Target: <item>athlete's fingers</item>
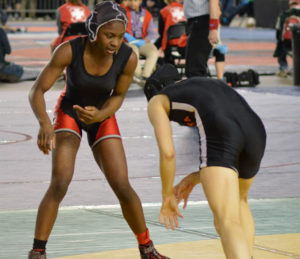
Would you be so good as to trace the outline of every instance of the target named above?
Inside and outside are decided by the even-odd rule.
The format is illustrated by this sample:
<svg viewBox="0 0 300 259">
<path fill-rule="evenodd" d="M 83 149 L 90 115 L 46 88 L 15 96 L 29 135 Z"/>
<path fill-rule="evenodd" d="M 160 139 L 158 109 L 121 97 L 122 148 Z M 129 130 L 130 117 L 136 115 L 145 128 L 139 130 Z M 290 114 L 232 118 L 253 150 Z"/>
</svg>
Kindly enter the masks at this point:
<svg viewBox="0 0 300 259">
<path fill-rule="evenodd" d="M 45 143 L 45 149 L 47 150 L 51 150 L 51 143 L 52 137 L 50 136 L 46 136 Z"/>
<path fill-rule="evenodd" d="M 88 111 L 92 111 L 96 108 L 93 106 L 85 106 L 84 109 Z"/>
<path fill-rule="evenodd" d="M 171 226 L 171 229 L 174 230 L 175 230 L 174 224 L 173 219 L 174 221 L 173 217 L 175 216 L 169 216 L 169 222 Z"/>
<path fill-rule="evenodd" d="M 82 111 L 85 109 L 81 107 L 82 106 L 77 105 L 73 105 L 73 108 L 78 111 Z"/>
<path fill-rule="evenodd" d="M 45 154 L 47 154 L 47 149 L 45 148 L 45 144 L 43 143 L 45 143 L 43 138 L 41 136 L 38 141 L 38 146 L 41 151 Z"/>
<path fill-rule="evenodd" d="M 160 213 L 159 220 L 160 224 L 164 223 L 163 222 L 163 217 L 162 213 Z"/>
<path fill-rule="evenodd" d="M 179 227 L 179 223 L 177 215 L 174 215 L 173 217 L 173 221 L 174 229 L 172 230 L 174 230 Z"/>
<path fill-rule="evenodd" d="M 85 115 L 86 113 L 87 115 L 87 111 L 85 109 L 78 105 L 73 105 L 73 108 L 76 112 L 78 117 L 80 117 L 81 115 L 81 117 Z"/>
<path fill-rule="evenodd" d="M 44 134 L 40 134 L 38 137 L 38 146 L 40 150 L 44 153 L 45 153 L 45 141 Z"/>
<path fill-rule="evenodd" d="M 168 230 L 169 228 L 169 226 L 167 222 L 167 216 L 164 216 L 161 212 L 160 215 L 160 224 L 163 224 L 163 222 Z"/>
<path fill-rule="evenodd" d="M 187 206 L 188 198 L 186 196 L 184 199 L 184 204 L 183 208 L 184 210 Z"/>
<path fill-rule="evenodd" d="M 177 205 L 176 210 L 176 216 L 180 216 L 179 217 L 183 218 L 183 217 Z"/>
<path fill-rule="evenodd" d="M 52 138 L 52 150 L 55 149 L 56 143 L 56 135 L 54 134 Z"/>
<path fill-rule="evenodd" d="M 170 228 L 168 222 L 168 217 L 166 216 L 164 216 L 164 222 L 167 229 L 169 229 Z"/>
</svg>

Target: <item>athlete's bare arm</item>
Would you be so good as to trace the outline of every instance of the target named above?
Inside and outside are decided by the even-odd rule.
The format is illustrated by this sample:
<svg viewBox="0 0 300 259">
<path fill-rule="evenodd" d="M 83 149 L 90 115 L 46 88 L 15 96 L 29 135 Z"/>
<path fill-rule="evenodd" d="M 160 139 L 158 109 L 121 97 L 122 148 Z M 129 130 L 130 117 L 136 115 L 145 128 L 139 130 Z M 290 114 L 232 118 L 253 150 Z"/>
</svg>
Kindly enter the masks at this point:
<svg viewBox="0 0 300 259">
<path fill-rule="evenodd" d="M 209 7 L 210 19 L 215 19 L 219 20 L 221 13 L 219 2 L 219 0 L 210 0 L 209 3 Z M 209 30 L 209 34 L 208 38 L 211 45 L 215 45 L 218 44 L 219 40 L 218 30 L 216 29 L 212 30 Z"/>
<path fill-rule="evenodd" d="M 175 174 L 176 169 L 175 152 L 172 135 L 172 131 L 170 121 L 168 117 L 169 106 L 169 102 L 168 98 L 164 95 L 157 95 L 151 99 L 148 105 L 148 113 L 149 119 L 154 128 L 156 140 L 159 148 L 160 156 L 160 174 L 162 185 L 162 205 L 160 213 L 160 223 L 164 223 L 167 229 L 170 225 L 173 230 L 179 226 L 178 217 L 182 217 L 178 208 L 177 202 L 176 198 L 174 194 L 173 185 Z"/>
<path fill-rule="evenodd" d="M 46 111 L 46 105 L 44 95 L 44 93 L 50 89 L 58 78 L 62 73 L 64 68 L 70 64 L 72 59 L 72 52 L 71 47 L 69 43 L 64 43 L 56 49 L 51 58 L 51 59 L 40 74 L 30 91 L 29 98 L 30 104 L 34 113 L 38 120 L 40 127 L 37 143 L 39 148 L 44 154 L 48 154 L 51 149 L 55 147 L 54 132 L 52 124 L 50 119 Z"/>
<path fill-rule="evenodd" d="M 182 199 L 184 202 L 183 208 L 186 208 L 189 196 L 195 186 L 201 182 L 200 179 L 200 172 L 198 171 L 191 173 L 182 179 L 174 188 L 174 192 L 178 203 L 180 203 Z"/>
</svg>

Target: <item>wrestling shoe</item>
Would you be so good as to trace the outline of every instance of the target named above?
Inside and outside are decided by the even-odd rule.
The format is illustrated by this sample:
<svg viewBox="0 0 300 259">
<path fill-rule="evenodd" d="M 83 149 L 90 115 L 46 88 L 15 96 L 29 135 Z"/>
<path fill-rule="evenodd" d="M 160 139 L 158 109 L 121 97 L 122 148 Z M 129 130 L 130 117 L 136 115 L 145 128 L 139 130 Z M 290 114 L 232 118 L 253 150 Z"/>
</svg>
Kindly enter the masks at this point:
<svg viewBox="0 0 300 259">
<path fill-rule="evenodd" d="M 139 249 L 141 257 L 141 259 L 169 259 L 171 258 L 162 255 L 158 253 L 158 252 L 155 248 L 152 241 L 150 240 L 147 244 L 143 245 L 139 245 Z"/>
<path fill-rule="evenodd" d="M 44 254 L 39 253 L 41 252 L 31 250 L 28 255 L 28 259 L 46 259 L 46 253 Z"/>
</svg>

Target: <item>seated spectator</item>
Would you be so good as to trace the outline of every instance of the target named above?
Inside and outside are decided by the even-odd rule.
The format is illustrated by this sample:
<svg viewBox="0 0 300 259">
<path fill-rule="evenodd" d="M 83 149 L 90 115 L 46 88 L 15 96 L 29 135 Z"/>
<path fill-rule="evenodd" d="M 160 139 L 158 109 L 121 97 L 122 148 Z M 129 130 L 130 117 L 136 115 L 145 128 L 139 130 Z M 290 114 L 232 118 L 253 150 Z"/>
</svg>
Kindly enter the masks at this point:
<svg viewBox="0 0 300 259">
<path fill-rule="evenodd" d="M 6 32 L 3 27 L 2 23 L 0 25 L 0 82 L 15 82 L 19 81 L 19 80 L 23 74 L 24 71 L 22 66 L 6 61 L 5 57 L 6 55 L 11 53 L 11 48 Z M 6 24 L 6 20 L 2 19 L 2 15 L 0 13 L 0 18 L 1 22 L 5 21 L 4 22 L 4 26 Z"/>
<path fill-rule="evenodd" d="M 134 81 L 144 87 L 145 80 L 150 76 L 154 69 L 155 69 L 158 57 L 158 50 L 153 43 L 156 40 L 157 36 L 151 13 L 141 6 L 143 0 L 129 0 L 127 9 L 128 23 L 127 32 L 124 37 L 138 57 L 141 55 L 145 57 L 145 61 L 143 67 L 141 65 L 140 58 L 135 72 Z"/>
<path fill-rule="evenodd" d="M 57 46 L 63 42 L 73 39 L 81 35 L 86 34 L 85 27 L 85 19 L 89 16 L 90 12 L 87 6 L 83 4 L 81 0 L 66 0 L 66 3 L 59 7 L 56 12 L 56 18 L 59 36 L 52 42 L 51 47 L 52 52 Z"/>
<path fill-rule="evenodd" d="M 154 0 L 143 0 L 142 5 L 142 7 L 146 8 L 154 17 L 157 17 L 159 13 L 160 9 L 161 9 L 165 6 L 164 1 Z"/>
<path fill-rule="evenodd" d="M 158 29 L 159 37 L 156 41 L 155 44 L 158 49 L 160 48 L 164 53 L 164 63 L 169 63 L 174 64 L 174 60 L 171 54 L 171 46 L 178 46 L 178 49 L 183 57 L 185 55 L 186 37 L 187 37 L 185 33 L 181 35 L 181 37 L 173 39 L 169 41 L 167 35 L 168 30 L 171 26 L 180 22 L 187 22 L 184 16 L 183 5 L 177 0 L 165 0 L 167 6 L 160 10 L 159 18 L 158 23 Z"/>
<path fill-rule="evenodd" d="M 4 12 L 2 8 L 0 8 L 0 23 L 3 29 L 8 33 L 22 32 L 26 32 L 28 30 L 24 27 L 12 27 L 8 26 L 7 22 L 8 18 L 8 15 Z"/>
<path fill-rule="evenodd" d="M 273 56 L 278 58 L 279 70 L 277 74 L 280 77 L 288 77 L 288 68 L 287 55 L 291 54 L 292 50 L 291 37 L 291 27 L 296 24 L 300 24 L 300 0 L 289 0 L 289 9 L 282 12 L 279 16 L 277 20 L 276 29 L 276 36 L 277 42 L 275 51 Z"/>
</svg>

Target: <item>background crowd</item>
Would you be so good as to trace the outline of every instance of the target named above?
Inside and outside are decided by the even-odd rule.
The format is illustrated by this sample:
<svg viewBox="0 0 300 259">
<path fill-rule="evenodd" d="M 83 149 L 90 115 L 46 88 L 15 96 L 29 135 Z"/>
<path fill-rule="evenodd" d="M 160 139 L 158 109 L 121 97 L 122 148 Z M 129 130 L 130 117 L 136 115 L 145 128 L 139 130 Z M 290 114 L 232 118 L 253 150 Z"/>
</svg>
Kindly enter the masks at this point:
<svg viewBox="0 0 300 259">
<path fill-rule="evenodd" d="M 133 81 L 142 86 L 158 64 L 169 63 L 175 64 L 179 68 L 184 68 L 186 76 L 194 75 L 207 76 L 211 75 L 206 64 L 209 58 L 215 58 L 216 78 L 224 80 L 225 56 L 228 50 L 226 45 L 222 44 L 220 37 L 220 26 L 230 26 L 234 18 L 242 18 L 246 27 L 255 27 L 254 0 L 218 0 L 220 11 L 217 16 L 218 22 L 218 41 L 213 43 L 206 39 L 208 35 L 208 23 L 211 10 L 200 10 L 200 15 L 188 10 L 190 1 L 178 0 L 115 0 L 126 8 L 129 19 L 129 24 L 125 39 L 139 57 L 139 61 Z M 0 14 L 1 18 L 0 25 L 6 33 L 16 32 L 6 24 L 11 20 L 56 19 L 59 37 L 53 40 L 51 44 L 51 52 L 62 42 L 73 38 L 78 35 L 84 34 L 84 21 L 95 4 L 106 0 L 91 0 L 71 1 L 59 0 L 53 1 L 31 0 L 8 0 L 0 2 Z M 285 25 L 288 29 L 290 25 L 286 25 L 284 20 L 290 15 L 299 17 L 299 11 L 289 11 L 284 15 L 280 14 L 276 27 L 276 49 L 273 56 L 278 59 L 278 76 L 287 77 L 289 73 L 286 57 L 292 55 L 291 39 L 283 38 L 282 34 Z M 190 40 L 193 36 L 192 28 L 195 29 L 196 24 L 201 25 L 195 32 L 204 32 L 201 42 Z M 77 5 L 78 11 L 69 14 L 61 8 L 68 3 Z M 290 9 L 299 9 L 299 0 L 289 0 Z M 192 46 L 191 41 L 197 46 L 201 45 L 203 49 L 195 62 L 195 55 L 198 51 Z M 200 67 L 202 71 L 192 71 L 194 67 Z M 2 33 L 2 42 L 5 42 L 7 37 Z M 2 51 L 2 61 L 5 54 L 10 54 L 6 51 Z M 295 18 L 291 23 L 300 23 Z M 1 47 L 7 46 L 7 42 L 2 43 Z M 71 24 L 77 24 L 72 28 Z"/>
</svg>

